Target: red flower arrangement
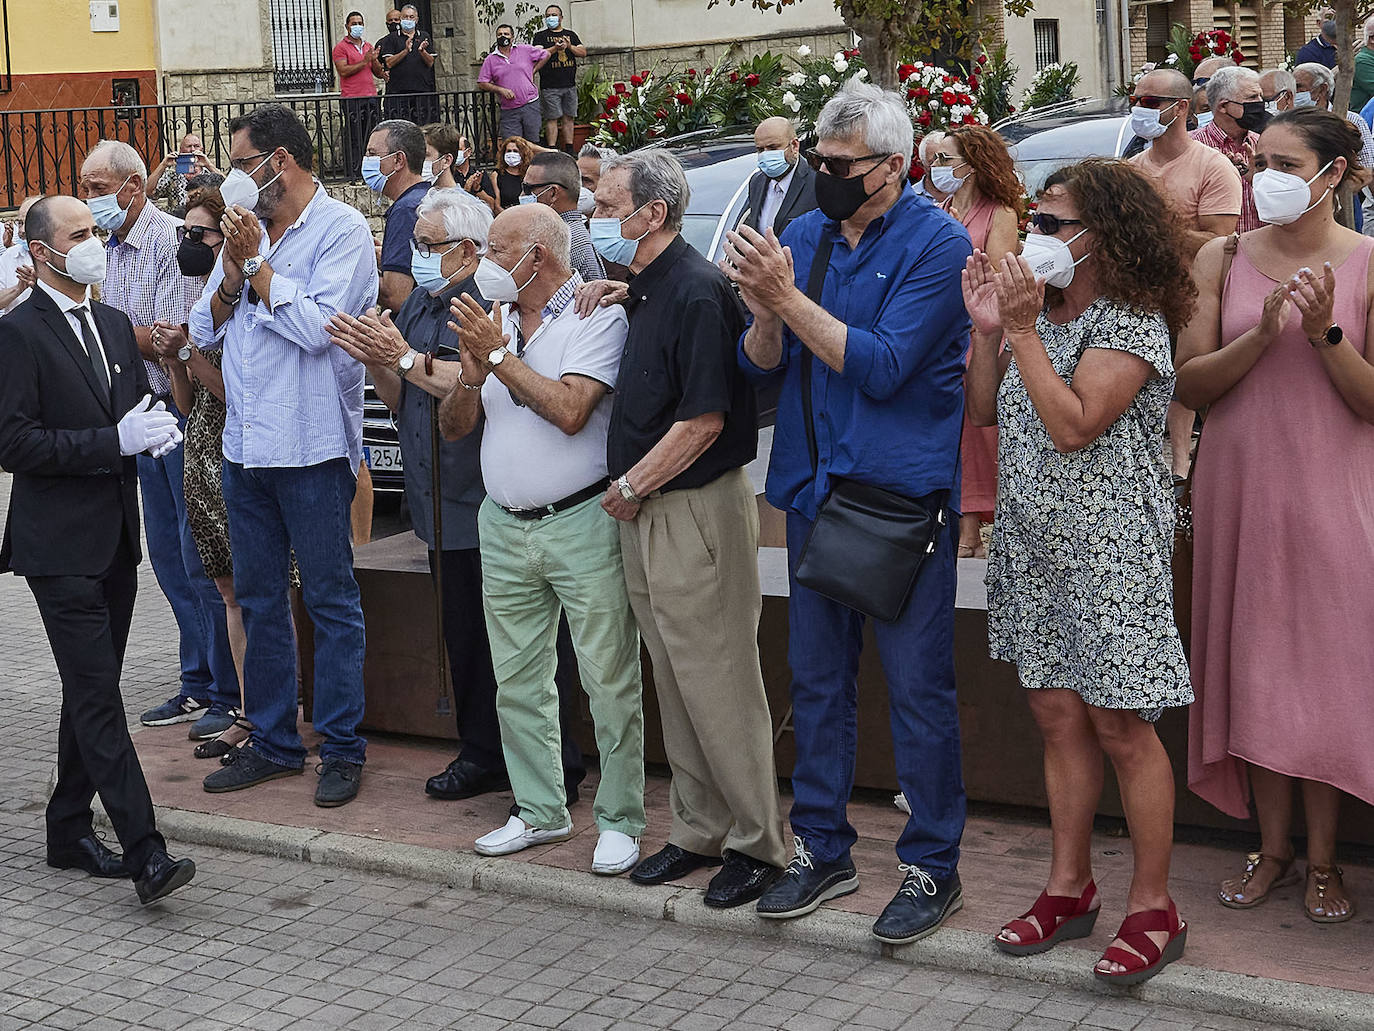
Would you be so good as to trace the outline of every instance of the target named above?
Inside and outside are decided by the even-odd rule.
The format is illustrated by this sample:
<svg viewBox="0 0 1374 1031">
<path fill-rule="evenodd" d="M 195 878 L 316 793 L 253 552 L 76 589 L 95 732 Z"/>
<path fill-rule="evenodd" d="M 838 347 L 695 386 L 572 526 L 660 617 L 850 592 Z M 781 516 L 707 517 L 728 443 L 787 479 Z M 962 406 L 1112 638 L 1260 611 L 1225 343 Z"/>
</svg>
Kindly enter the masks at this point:
<svg viewBox="0 0 1374 1031">
<path fill-rule="evenodd" d="M 1207 58 L 1215 56 L 1222 57 L 1228 56 L 1237 64 L 1243 63 L 1244 57 L 1237 41 L 1226 30 L 1214 29 L 1198 33 L 1189 44 L 1189 55 L 1195 64 Z"/>
</svg>

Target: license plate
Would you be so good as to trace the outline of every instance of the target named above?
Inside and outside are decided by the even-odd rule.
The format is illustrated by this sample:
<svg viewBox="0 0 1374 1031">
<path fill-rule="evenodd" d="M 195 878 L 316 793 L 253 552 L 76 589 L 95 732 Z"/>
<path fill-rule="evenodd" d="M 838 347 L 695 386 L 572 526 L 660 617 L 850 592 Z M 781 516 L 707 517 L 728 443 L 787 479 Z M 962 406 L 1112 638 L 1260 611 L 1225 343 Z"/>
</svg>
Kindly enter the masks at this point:
<svg viewBox="0 0 1374 1031">
<path fill-rule="evenodd" d="M 370 445 L 363 448 L 365 462 L 370 470 L 389 471 L 403 471 L 403 462 L 400 446 L 378 445 Z"/>
</svg>

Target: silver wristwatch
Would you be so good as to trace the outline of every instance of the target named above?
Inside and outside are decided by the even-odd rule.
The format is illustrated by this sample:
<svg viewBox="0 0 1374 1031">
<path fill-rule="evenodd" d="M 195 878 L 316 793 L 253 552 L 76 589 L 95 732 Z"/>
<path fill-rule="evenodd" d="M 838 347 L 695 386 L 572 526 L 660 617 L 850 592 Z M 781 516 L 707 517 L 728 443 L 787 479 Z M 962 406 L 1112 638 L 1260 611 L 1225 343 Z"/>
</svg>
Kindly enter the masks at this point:
<svg viewBox="0 0 1374 1031">
<path fill-rule="evenodd" d="M 506 347 L 502 347 L 494 350 L 487 355 L 487 363 L 493 367 L 499 366 L 508 354 Z"/>
<path fill-rule="evenodd" d="M 398 361 L 398 374 L 404 378 L 407 373 L 414 367 L 418 354 L 414 349 L 409 349 Z"/>
<path fill-rule="evenodd" d="M 642 500 L 634 491 L 628 480 L 628 474 L 622 476 L 616 481 L 616 485 L 623 499 L 630 504 L 640 504 Z"/>
<path fill-rule="evenodd" d="M 251 279 L 261 268 L 265 260 L 263 256 L 259 255 L 255 255 L 244 261 L 242 268 L 243 274 L 246 278 Z"/>
<path fill-rule="evenodd" d="M 185 362 L 189 361 L 192 355 L 192 349 L 189 343 L 181 346 L 177 352 L 177 356 L 180 361 Z"/>
</svg>

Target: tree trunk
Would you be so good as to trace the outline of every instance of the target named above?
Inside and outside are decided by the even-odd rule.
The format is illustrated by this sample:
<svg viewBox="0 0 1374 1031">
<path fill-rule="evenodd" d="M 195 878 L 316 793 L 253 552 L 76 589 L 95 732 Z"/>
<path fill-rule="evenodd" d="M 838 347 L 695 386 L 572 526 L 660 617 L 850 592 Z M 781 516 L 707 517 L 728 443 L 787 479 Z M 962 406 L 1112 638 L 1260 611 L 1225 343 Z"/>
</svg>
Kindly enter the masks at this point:
<svg viewBox="0 0 1374 1031">
<path fill-rule="evenodd" d="M 1353 85 L 1354 67 L 1354 53 L 1352 38 L 1357 15 L 1355 0 L 1336 0 L 1334 6 L 1336 13 L 1338 63 L 1336 67 L 1336 84 L 1331 107 L 1332 112 L 1342 117 L 1346 116 Z M 1336 215 L 1337 220 L 1348 228 L 1354 228 L 1354 205 L 1360 203 L 1360 196 L 1343 187 L 1339 192 L 1340 207 Z"/>
<path fill-rule="evenodd" d="M 872 83 L 888 90 L 899 90 L 897 71 L 902 24 L 903 20 L 914 20 L 920 16 L 922 4 L 918 3 L 907 4 L 908 10 L 899 16 L 884 17 L 863 10 L 874 0 L 842 0 L 836 5 L 847 26 L 860 37 L 860 47 Z"/>
</svg>

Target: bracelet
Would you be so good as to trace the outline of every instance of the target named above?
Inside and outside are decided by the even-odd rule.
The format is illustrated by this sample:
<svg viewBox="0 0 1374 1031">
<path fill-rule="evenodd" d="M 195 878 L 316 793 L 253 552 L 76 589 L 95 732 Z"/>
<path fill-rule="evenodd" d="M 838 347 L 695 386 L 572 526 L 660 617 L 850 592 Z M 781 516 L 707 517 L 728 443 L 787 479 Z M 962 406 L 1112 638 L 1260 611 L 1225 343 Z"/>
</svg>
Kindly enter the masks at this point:
<svg viewBox="0 0 1374 1031">
<path fill-rule="evenodd" d="M 427 376 L 433 376 L 434 356 L 433 352 L 424 352 L 424 369 Z"/>
<path fill-rule="evenodd" d="M 458 379 L 460 384 L 465 390 L 474 391 L 480 391 L 483 387 L 480 385 L 473 385 L 467 384 L 463 376 L 463 372 L 460 366 L 458 373 Z"/>
<path fill-rule="evenodd" d="M 225 293 L 222 284 L 217 287 L 216 294 L 224 305 L 231 307 L 235 306 L 242 297 L 243 292 L 241 289 L 238 293 L 230 295 Z"/>
</svg>

